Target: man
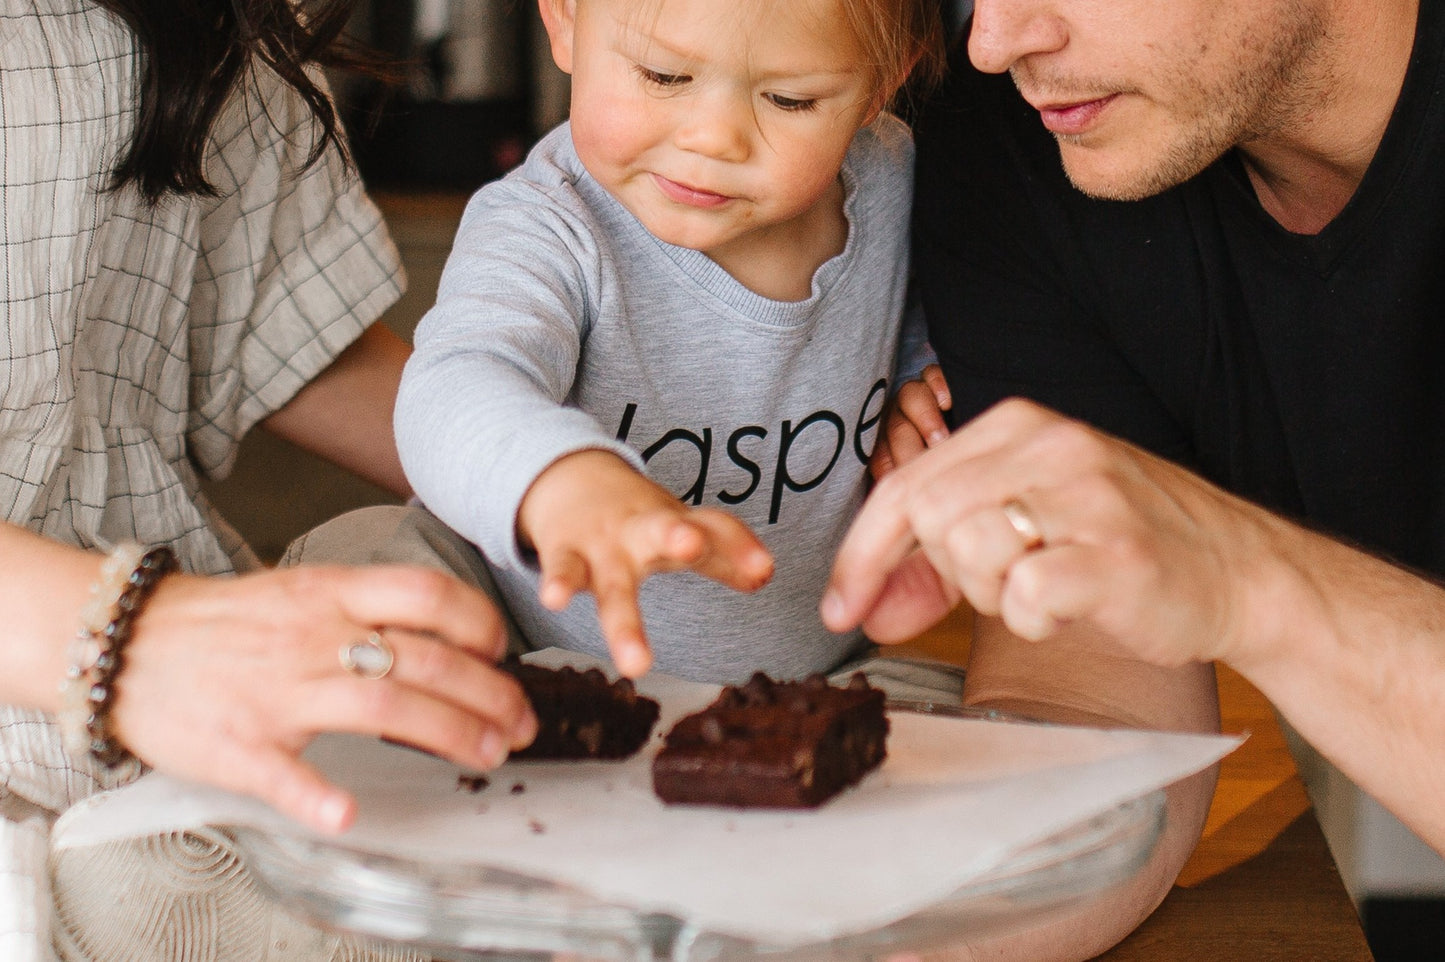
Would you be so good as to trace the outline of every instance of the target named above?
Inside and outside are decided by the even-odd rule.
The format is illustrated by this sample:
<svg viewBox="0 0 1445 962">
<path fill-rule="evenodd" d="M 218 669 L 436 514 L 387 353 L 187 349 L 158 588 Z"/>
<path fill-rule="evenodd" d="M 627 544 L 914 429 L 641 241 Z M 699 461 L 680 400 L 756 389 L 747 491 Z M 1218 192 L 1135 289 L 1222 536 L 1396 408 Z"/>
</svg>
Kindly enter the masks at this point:
<svg viewBox="0 0 1445 962">
<path fill-rule="evenodd" d="M 1439 263 L 1445 249 L 1445 9 L 1407 0 L 977 0 L 965 61 L 918 125 L 917 272 L 960 431 L 882 481 L 841 550 L 823 612 L 834 629 L 861 621 L 879 639 L 907 637 L 963 598 L 981 612 L 987 659 L 1078 660 L 1077 645 L 1180 670 L 1222 659 L 1255 683 L 1308 740 L 1441 852 L 1445 843 L 1445 592 L 1427 578 L 1445 573 L 1445 348 Z"/>
</svg>

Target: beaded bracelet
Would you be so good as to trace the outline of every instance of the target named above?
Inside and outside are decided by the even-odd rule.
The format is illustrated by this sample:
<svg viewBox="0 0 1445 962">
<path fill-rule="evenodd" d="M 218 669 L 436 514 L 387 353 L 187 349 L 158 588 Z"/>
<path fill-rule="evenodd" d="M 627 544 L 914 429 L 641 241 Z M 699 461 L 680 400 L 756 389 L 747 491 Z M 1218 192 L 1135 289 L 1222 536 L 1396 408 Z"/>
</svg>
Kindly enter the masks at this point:
<svg viewBox="0 0 1445 962">
<path fill-rule="evenodd" d="M 103 562 L 86 607 L 82 611 L 81 626 L 70 649 L 70 664 L 61 687 L 63 702 L 60 718 L 64 748 L 74 758 L 89 756 L 106 767 L 115 767 L 130 755 L 109 729 L 115 682 L 123 666 L 123 650 L 130 639 L 133 624 L 160 581 L 178 567 L 173 551 L 165 546 L 148 549 L 127 542 L 114 548 Z"/>
</svg>

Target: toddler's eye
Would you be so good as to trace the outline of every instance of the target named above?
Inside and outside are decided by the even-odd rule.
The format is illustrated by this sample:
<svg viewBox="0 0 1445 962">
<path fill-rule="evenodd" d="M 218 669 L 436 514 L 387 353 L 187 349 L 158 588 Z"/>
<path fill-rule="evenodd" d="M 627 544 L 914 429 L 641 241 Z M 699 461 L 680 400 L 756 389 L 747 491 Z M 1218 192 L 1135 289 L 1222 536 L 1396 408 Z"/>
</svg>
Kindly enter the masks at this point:
<svg viewBox="0 0 1445 962">
<path fill-rule="evenodd" d="M 674 74 L 661 72 L 641 65 L 635 65 L 635 70 L 642 79 L 651 84 L 662 87 L 676 87 L 688 82 L 693 78 L 684 74 Z"/>
<path fill-rule="evenodd" d="M 775 106 L 783 111 L 809 111 L 817 108 L 819 101 L 815 98 L 795 98 L 780 94 L 771 93 L 763 95 Z"/>
</svg>

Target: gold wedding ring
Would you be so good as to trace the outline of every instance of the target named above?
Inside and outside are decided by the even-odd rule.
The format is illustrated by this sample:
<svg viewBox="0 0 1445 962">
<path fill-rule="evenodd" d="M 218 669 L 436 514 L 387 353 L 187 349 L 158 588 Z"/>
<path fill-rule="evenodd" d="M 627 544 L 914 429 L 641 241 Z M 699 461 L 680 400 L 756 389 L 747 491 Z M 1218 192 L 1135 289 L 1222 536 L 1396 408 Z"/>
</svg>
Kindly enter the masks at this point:
<svg viewBox="0 0 1445 962">
<path fill-rule="evenodd" d="M 1023 542 L 1024 551 L 1032 551 L 1044 545 L 1045 540 L 1041 527 L 1031 511 L 1019 499 L 1010 499 L 1003 504 L 1001 509 L 1010 525 Z"/>
</svg>

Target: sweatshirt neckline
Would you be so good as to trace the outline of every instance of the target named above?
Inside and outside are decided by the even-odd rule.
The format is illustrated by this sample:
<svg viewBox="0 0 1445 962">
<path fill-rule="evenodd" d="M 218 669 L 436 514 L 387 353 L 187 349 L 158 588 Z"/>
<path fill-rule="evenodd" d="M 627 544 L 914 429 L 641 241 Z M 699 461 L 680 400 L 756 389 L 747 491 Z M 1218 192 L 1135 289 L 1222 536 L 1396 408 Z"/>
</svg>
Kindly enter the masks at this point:
<svg viewBox="0 0 1445 962">
<path fill-rule="evenodd" d="M 587 182 L 589 192 L 605 209 L 604 221 L 613 221 L 634 231 L 643 238 L 642 249 L 653 248 L 689 282 L 731 311 L 757 323 L 779 327 L 793 327 L 805 323 L 815 315 L 818 306 L 835 287 L 858 245 L 859 218 L 856 213 L 859 192 L 856 173 L 851 162 L 855 142 L 840 172 L 844 190 L 843 212 L 847 226 L 847 234 L 843 250 L 823 263 L 814 273 L 808 298 L 795 301 L 784 301 L 766 297 L 751 290 L 702 252 L 662 241 L 651 234 L 639 220 L 607 191 L 577 162 L 580 177 Z"/>
</svg>

